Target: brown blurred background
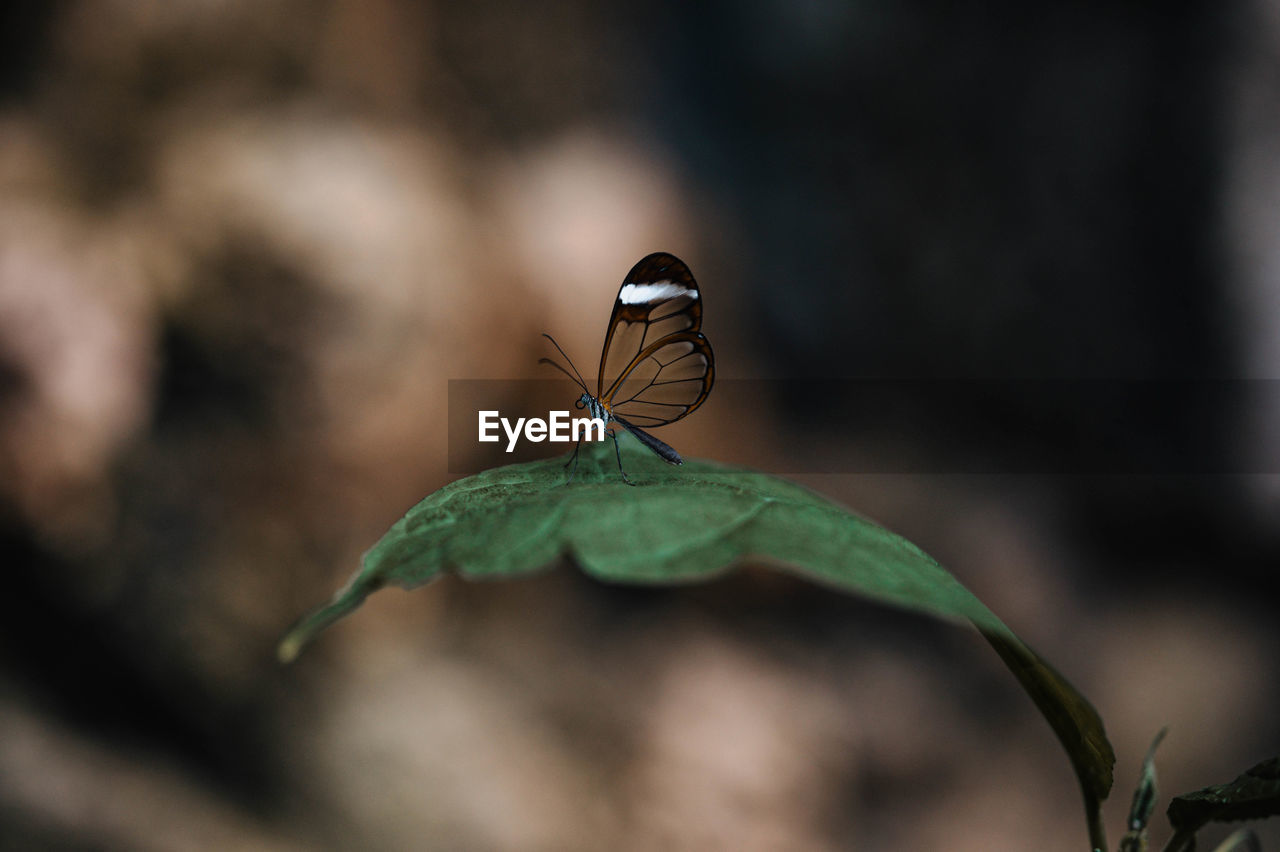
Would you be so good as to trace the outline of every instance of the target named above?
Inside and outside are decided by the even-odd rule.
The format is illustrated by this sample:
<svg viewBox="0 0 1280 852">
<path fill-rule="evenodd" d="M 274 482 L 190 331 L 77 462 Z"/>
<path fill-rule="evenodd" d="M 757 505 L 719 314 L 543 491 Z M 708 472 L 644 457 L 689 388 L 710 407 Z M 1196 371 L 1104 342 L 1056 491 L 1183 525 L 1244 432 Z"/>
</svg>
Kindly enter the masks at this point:
<svg viewBox="0 0 1280 852">
<path fill-rule="evenodd" d="M 978 439 L 994 453 L 1061 420 L 1050 396 L 917 407 L 871 426 L 856 400 L 786 392 L 787 380 L 871 378 L 1280 379 L 1280 6 L 1265 2 L 987 5 L 981 13 L 928 2 L 411 2 L 407 0 L 18 0 L 0 13 L 0 849 L 136 850 L 1084 849 L 1078 792 L 1052 735 L 991 652 L 968 632 L 850 600 L 759 569 L 699 588 L 666 590 L 601 587 L 567 569 L 515 583 L 383 592 L 284 669 L 272 654 L 284 628 L 343 581 L 366 548 L 416 500 L 446 482 L 447 380 L 538 377 L 543 330 L 591 365 L 621 275 L 647 251 L 674 251 L 700 278 L 721 377 L 781 379 L 778 393 L 742 404 L 710 402 L 661 436 L 685 453 L 784 468 L 798 455 L 846 472 L 867 458 L 950 458 Z M 808 475 L 802 481 L 905 534 L 941 560 L 1096 702 L 1120 755 L 1109 821 L 1114 844 L 1146 744 L 1162 725 L 1161 788 L 1171 794 L 1226 780 L 1280 748 L 1273 576 L 1280 557 L 1279 405 L 1256 405 L 1219 417 L 1193 391 L 1144 417 L 1074 412 L 1065 442 L 1133 450 L 1158 442 L 1187 466 L 1138 476 L 1048 466 L 1044 472 Z M 1224 454 L 1259 462 L 1214 474 Z"/>
</svg>

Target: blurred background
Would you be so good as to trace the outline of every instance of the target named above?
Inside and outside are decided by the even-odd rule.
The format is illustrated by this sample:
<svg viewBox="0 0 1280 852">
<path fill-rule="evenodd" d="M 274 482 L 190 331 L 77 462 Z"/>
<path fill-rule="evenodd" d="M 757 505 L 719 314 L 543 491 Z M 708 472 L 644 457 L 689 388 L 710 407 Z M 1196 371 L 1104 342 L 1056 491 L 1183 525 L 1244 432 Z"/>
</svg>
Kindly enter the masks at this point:
<svg viewBox="0 0 1280 852">
<path fill-rule="evenodd" d="M 593 365 L 620 278 L 646 252 L 671 250 L 700 278 L 720 378 L 741 384 L 660 436 L 687 454 L 809 472 L 799 480 L 902 533 L 938 558 L 1094 701 L 1119 753 L 1107 816 L 1114 845 L 1150 737 L 1169 725 L 1158 767 L 1166 795 L 1225 781 L 1280 749 L 1274 573 L 1280 561 L 1280 231 L 1280 4 L 1261 2 L 987 4 L 981 12 L 925 2 L 411 2 L 407 0 L 18 0 L 0 10 L 0 849 L 130 850 L 1083 849 L 1087 843 L 1075 781 L 1047 726 L 976 634 L 845 598 L 751 566 L 715 584 L 672 590 L 601 587 L 566 568 L 524 581 L 381 592 L 285 668 L 273 656 L 281 632 L 347 578 L 365 549 L 416 500 L 447 482 L 448 380 L 537 378 L 547 330 L 582 364 Z M 1059 380 L 1167 382 L 1157 405 L 1080 410 L 1051 391 Z M 858 380 L 936 383 L 893 412 L 859 404 Z M 1072 452 L 1098 445 L 1121 463 L 1077 470 Z M 1133 473 L 1122 462 L 1154 445 L 1167 463 Z M 966 381 L 1007 379 L 1006 393 L 965 394 Z M 1027 437 L 1048 436 L 1030 468 L 1015 454 Z M 1280 828 L 1262 824 L 1266 848 L 1280 849 Z"/>
</svg>

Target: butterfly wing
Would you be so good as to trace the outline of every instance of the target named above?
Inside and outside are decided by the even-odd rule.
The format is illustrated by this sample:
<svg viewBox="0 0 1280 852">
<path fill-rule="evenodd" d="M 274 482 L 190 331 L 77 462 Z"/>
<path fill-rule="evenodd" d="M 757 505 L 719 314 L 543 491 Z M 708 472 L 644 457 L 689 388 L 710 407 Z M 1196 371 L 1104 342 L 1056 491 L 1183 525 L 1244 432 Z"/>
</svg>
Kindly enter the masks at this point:
<svg viewBox="0 0 1280 852">
<path fill-rule="evenodd" d="M 714 377 L 714 357 L 708 341 L 700 332 L 702 304 L 698 286 L 686 264 L 668 253 L 654 253 L 640 260 L 626 276 L 617 296 L 601 356 L 599 398 L 628 421 L 643 428 L 661 425 L 680 419 L 696 409 L 708 396 Z"/>
<path fill-rule="evenodd" d="M 707 398 L 714 380 L 714 357 L 708 339 L 697 331 L 681 331 L 666 336 L 652 343 L 635 356 L 606 392 L 602 400 L 615 415 L 636 426 L 648 428 L 674 422 L 691 413 Z"/>
<path fill-rule="evenodd" d="M 640 260 L 627 275 L 619 290 L 608 326 L 598 374 L 597 397 L 603 399 L 608 391 L 613 389 L 623 374 L 647 347 L 668 336 L 680 332 L 698 332 L 701 323 L 702 305 L 697 284 L 687 266 L 674 256 L 666 253 L 654 253 Z"/>
</svg>

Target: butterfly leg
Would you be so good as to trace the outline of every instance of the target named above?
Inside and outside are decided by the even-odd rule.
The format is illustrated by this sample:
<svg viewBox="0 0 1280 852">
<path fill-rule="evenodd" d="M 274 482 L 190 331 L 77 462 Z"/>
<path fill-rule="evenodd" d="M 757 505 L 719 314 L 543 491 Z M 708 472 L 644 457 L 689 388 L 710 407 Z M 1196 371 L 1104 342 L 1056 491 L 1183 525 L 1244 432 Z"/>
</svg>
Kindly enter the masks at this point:
<svg viewBox="0 0 1280 852">
<path fill-rule="evenodd" d="M 570 460 L 564 464 L 564 469 L 569 470 L 568 478 L 566 484 L 572 483 L 575 474 L 578 462 L 581 440 L 580 438 L 575 445 L 575 449 Z M 572 464 L 572 469 L 569 468 Z"/>
<path fill-rule="evenodd" d="M 612 438 L 615 445 L 615 452 L 620 473 L 624 482 L 629 485 L 635 486 L 637 484 L 628 478 L 622 465 L 620 454 L 620 450 L 617 437 L 617 431 L 614 430 L 609 433 Z"/>
</svg>

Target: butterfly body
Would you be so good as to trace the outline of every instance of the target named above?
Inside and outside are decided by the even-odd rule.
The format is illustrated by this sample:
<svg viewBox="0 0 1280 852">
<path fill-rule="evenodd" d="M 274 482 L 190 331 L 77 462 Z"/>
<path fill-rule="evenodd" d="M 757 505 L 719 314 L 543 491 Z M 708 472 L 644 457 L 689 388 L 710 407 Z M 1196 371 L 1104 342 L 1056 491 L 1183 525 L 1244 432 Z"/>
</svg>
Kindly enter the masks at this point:
<svg viewBox="0 0 1280 852">
<path fill-rule="evenodd" d="M 591 417 L 601 419 L 606 423 L 615 422 L 621 425 L 644 445 L 671 464 L 682 465 L 684 461 L 672 447 L 612 412 L 606 404 L 584 392 L 576 403 L 579 409 L 585 408 Z"/>
<path fill-rule="evenodd" d="M 618 423 L 658 456 L 672 464 L 683 464 L 678 452 L 644 430 L 679 420 L 700 406 L 709 393 L 714 379 L 714 357 L 707 338 L 700 332 L 702 304 L 699 288 L 685 263 L 665 252 L 647 255 L 630 270 L 618 292 L 601 355 L 599 375 L 594 396 L 560 346 L 546 334 L 574 370 L 573 374 L 549 359 L 541 359 L 570 376 L 584 390 L 576 405 L 608 423 Z M 616 431 L 610 431 L 624 481 L 631 483 L 622 467 Z M 576 470 L 577 448 L 573 458 Z"/>
</svg>

